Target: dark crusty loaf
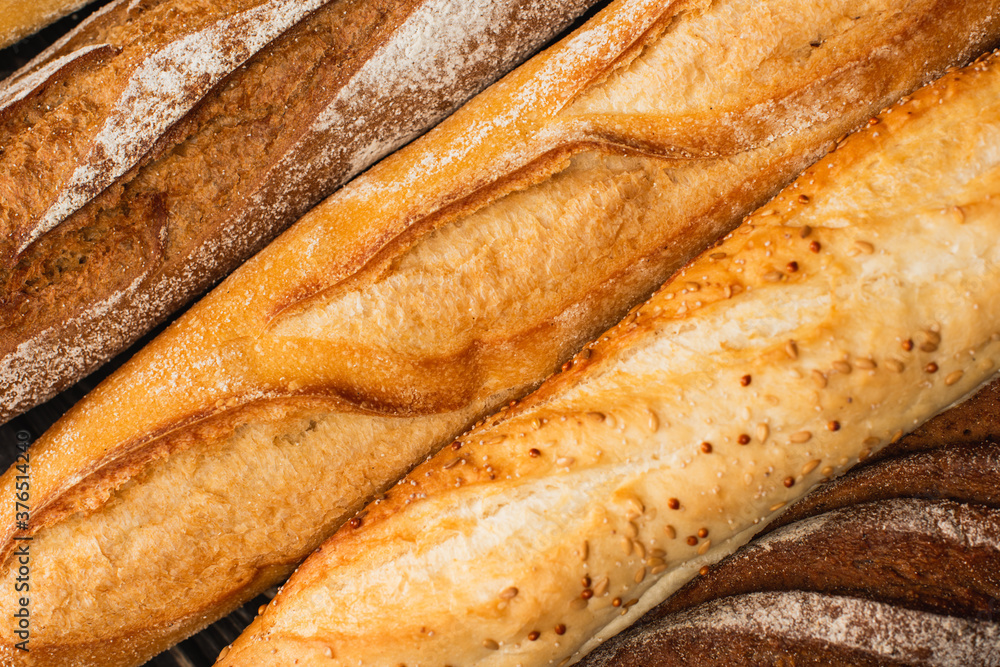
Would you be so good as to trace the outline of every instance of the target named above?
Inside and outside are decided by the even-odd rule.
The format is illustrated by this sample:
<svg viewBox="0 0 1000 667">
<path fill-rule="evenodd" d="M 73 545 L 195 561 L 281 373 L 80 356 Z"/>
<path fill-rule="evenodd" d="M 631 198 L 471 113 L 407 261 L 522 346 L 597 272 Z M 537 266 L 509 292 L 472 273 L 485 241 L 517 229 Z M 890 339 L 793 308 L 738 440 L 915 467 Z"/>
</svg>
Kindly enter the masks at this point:
<svg viewBox="0 0 1000 667">
<path fill-rule="evenodd" d="M 506 0 L 499 2 L 444 0 L 228 0 L 163 0 L 139 3 L 122 0 L 107 6 L 9 80 L 0 91 L 0 367 L 0 423 L 87 374 L 234 267 L 353 174 L 426 129 L 553 36 L 596 0 Z"/>
<path fill-rule="evenodd" d="M 756 667 L 761 665 L 843 667 L 992 667 L 1000 663 L 1000 622 L 950 617 L 906 609 L 871 600 L 796 591 L 751 594 L 718 600 L 670 617 L 656 626 L 644 625 L 613 639 L 580 664 L 589 667 Z"/>
</svg>

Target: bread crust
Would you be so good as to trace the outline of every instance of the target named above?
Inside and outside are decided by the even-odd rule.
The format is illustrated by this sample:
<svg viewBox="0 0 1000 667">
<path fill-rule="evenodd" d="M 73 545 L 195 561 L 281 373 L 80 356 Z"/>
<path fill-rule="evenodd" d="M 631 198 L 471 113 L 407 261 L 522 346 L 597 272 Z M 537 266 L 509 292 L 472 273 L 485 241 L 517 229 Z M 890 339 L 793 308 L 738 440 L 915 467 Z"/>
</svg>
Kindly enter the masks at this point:
<svg viewBox="0 0 1000 667">
<path fill-rule="evenodd" d="M 1000 351 L 1000 245 L 1000 172 L 992 150 L 1000 141 L 1000 53 L 949 75 L 885 111 L 713 248 L 699 257 L 529 397 L 459 438 L 456 445 L 417 467 L 395 488 L 323 544 L 218 663 L 223 665 L 396 663 L 565 664 L 580 658 L 711 563 L 741 545 L 788 504 L 824 478 L 835 476 L 972 392 L 995 375 Z M 995 555 L 994 525 L 988 532 L 970 532 L 968 540 Z"/>
<path fill-rule="evenodd" d="M 691 257 L 718 238 L 855 125 L 937 69 L 945 67 L 998 32 L 995 6 L 926 0 L 898 13 L 884 12 L 887 0 L 871 0 L 857 19 L 843 19 L 841 4 L 824 5 L 790 25 L 792 0 L 722 2 L 618 0 L 579 31 L 498 83 L 432 132 L 355 180 L 234 274 L 64 417 L 32 449 L 32 534 L 52 578 L 38 590 L 72 590 L 74 604 L 36 597 L 38 626 L 31 654 L 38 663 L 64 664 L 77 646 L 94 640 L 92 615 L 99 615 L 105 647 L 145 645 L 152 630 L 190 618 L 191 610 L 217 609 L 266 587 L 412 466 L 475 421 L 528 391 Z M 16 525 L 10 508 L 0 507 L 6 577 Z M 736 34 L 749 35 L 721 55 L 715 47 Z M 136 555 L 136 544 L 171 544 Z M 9 473 L 0 488 L 13 489 Z"/>
<path fill-rule="evenodd" d="M 0 156 L 0 419 L 7 420 L 83 377 L 224 276 L 354 174 L 421 133 L 558 33 L 596 0 L 506 0 L 499 2 L 444 0 L 229 0 L 172 0 L 154 3 L 118 2 L 110 5 L 15 75 L 0 92 L 0 135 L 6 149 Z"/>
<path fill-rule="evenodd" d="M 0 49 L 4 48 L 37 31 L 49 24 L 87 4 L 87 0 L 44 0 L 28 3 L 17 0 L 3 0 L 0 5 Z"/>
</svg>

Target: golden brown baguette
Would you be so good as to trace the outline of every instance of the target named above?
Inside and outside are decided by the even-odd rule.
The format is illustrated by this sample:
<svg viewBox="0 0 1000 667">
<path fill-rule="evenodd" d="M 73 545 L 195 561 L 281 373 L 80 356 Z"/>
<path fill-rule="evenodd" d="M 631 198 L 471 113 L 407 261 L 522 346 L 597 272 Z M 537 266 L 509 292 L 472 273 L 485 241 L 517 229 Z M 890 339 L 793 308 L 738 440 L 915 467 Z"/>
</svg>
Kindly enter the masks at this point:
<svg viewBox="0 0 1000 667">
<path fill-rule="evenodd" d="M 0 0 L 0 48 L 4 48 L 81 7 L 89 2 L 89 0 L 34 0 L 30 2 L 23 0 Z"/>
<path fill-rule="evenodd" d="M 53 395 L 121 351 L 192 297 L 204 291 L 354 174 L 425 130 L 553 37 L 596 0 L 336 0 L 161 0 L 137 3 L 121 0 L 102 9 L 11 78 L 0 91 L 0 367 L 0 423 Z"/>
<path fill-rule="evenodd" d="M 670 281 L 524 401 L 461 437 L 352 520 L 306 561 L 221 661 L 221 665 L 475 664 L 528 666 L 571 663 L 631 622 L 713 561 L 733 551 L 790 502 L 974 391 L 998 371 L 1000 340 L 1000 55 L 949 75 L 887 110 Z M 970 545 L 995 551 L 995 529 L 969 535 Z"/>
<path fill-rule="evenodd" d="M 943 0 L 908 3 L 846 0 L 803 7 L 799 0 L 691 2 L 617 1 L 574 34 L 483 94 L 430 134 L 373 168 L 325 203 L 227 280 L 55 425 L 31 450 L 31 524 L 35 585 L 31 655 L 37 664 L 99 664 L 135 662 L 279 580 L 340 524 L 419 461 L 479 418 L 532 388 L 586 341 L 619 318 L 675 270 L 886 101 L 998 33 L 996 6 Z M 0 505 L 4 583 L 13 575 L 11 552 L 18 532 L 12 508 Z M 13 473 L 0 482 L 0 493 L 14 493 Z M 5 633 L 0 655 L 17 655 Z"/>
</svg>

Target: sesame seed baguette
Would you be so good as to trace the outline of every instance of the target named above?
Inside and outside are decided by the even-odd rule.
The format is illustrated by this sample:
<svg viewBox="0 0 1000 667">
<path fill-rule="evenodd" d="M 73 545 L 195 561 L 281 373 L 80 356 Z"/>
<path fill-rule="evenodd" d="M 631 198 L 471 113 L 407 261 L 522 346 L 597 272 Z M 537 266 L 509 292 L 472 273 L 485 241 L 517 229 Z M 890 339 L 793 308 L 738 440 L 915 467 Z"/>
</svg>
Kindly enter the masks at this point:
<svg viewBox="0 0 1000 667">
<path fill-rule="evenodd" d="M 72 384 L 139 339 L 147 331 L 215 283 L 351 177 L 434 124 L 546 43 L 598 0 L 154 0 L 143 2 L 120 0 L 103 8 L 0 87 L 0 422 L 5 421 Z"/>
<path fill-rule="evenodd" d="M 805 173 L 718 245 L 701 255 L 525 400 L 469 432 L 411 473 L 323 544 L 219 661 L 224 666 L 370 664 L 557 665 L 575 661 L 669 595 L 706 565 L 737 549 L 787 504 L 976 390 L 996 372 L 1000 346 L 1000 63 L 997 55 L 949 75 L 890 108 Z M 931 352 L 906 343 L 921 337 L 935 340 Z"/>
<path fill-rule="evenodd" d="M 416 464 L 478 419 L 528 391 L 670 275 L 881 106 L 1000 34 L 999 2 L 844 0 L 803 5 L 802 0 L 616 1 L 580 29 L 469 103 L 435 130 L 382 162 L 340 191 L 236 272 L 65 416 L 32 447 L 32 514 L 27 533 L 19 528 L 12 508 L 0 503 L 0 585 L 12 584 L 14 537 L 32 535 L 34 591 L 31 656 L 35 664 L 125 664 L 168 644 L 285 576 L 335 529 Z M 13 654 L 10 631 L 0 626 L 0 658 Z M 15 472 L 0 479 L 0 493 L 15 493 Z"/>
<path fill-rule="evenodd" d="M 0 0 L 0 48 L 4 48 L 37 31 L 87 4 L 90 0 L 35 0 L 28 2 L 21 0 Z"/>
</svg>

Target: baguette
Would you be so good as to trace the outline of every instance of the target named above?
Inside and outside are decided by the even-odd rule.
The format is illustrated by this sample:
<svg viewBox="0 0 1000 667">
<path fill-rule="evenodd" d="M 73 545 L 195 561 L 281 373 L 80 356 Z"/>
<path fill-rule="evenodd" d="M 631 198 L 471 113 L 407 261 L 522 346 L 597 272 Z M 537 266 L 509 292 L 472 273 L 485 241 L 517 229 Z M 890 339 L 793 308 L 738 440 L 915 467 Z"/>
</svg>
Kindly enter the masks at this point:
<svg viewBox="0 0 1000 667">
<path fill-rule="evenodd" d="M 31 450 L 32 513 L 28 532 L 18 531 L 12 507 L 0 505 L 3 582 L 12 583 L 14 537 L 32 536 L 34 589 L 31 655 L 36 664 L 124 664 L 140 660 L 281 579 L 341 524 L 419 461 L 480 418 L 532 388 L 590 338 L 622 316 L 698 250 L 712 242 L 875 108 L 998 34 L 997 5 L 940 0 L 910 3 L 898 12 L 889 0 L 825 2 L 792 23 L 800 2 L 618 0 L 574 34 L 509 76 L 426 136 L 356 179 L 234 274 L 68 413 Z M 3 634 L 0 656 L 16 658 L 11 634 Z M 14 493 L 14 471 L 0 480 L 0 492 Z"/>
<path fill-rule="evenodd" d="M 525 400 L 462 436 L 343 527 L 307 560 L 220 661 L 219 665 L 408 664 L 559 665 L 577 660 L 685 583 L 703 567 L 740 547 L 786 505 L 972 392 L 997 372 L 1000 334 L 1000 55 L 944 77 L 881 114 L 716 246 L 699 257 Z M 992 532 L 971 537 L 995 550 Z"/>
<path fill-rule="evenodd" d="M 29 2 L 22 0 L 0 0 L 0 49 L 4 48 L 37 31 L 49 24 L 87 4 L 89 0 L 41 0 Z"/>
<path fill-rule="evenodd" d="M 124 349 L 165 317 L 213 284 L 354 174 L 423 131 L 557 34 L 596 0 L 504 0 L 499 2 L 444 0 L 165 0 L 138 3 L 121 0 L 104 8 L 12 77 L 0 92 L 0 290 L 0 423 L 57 393 Z"/>
</svg>

